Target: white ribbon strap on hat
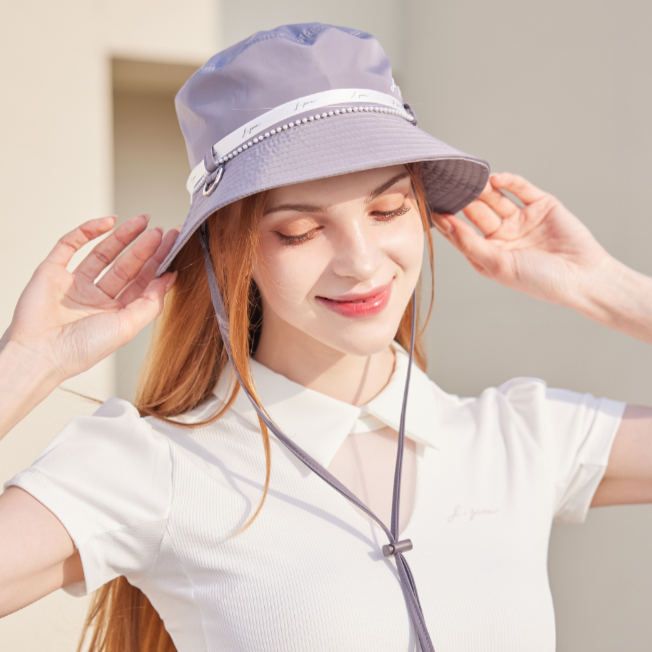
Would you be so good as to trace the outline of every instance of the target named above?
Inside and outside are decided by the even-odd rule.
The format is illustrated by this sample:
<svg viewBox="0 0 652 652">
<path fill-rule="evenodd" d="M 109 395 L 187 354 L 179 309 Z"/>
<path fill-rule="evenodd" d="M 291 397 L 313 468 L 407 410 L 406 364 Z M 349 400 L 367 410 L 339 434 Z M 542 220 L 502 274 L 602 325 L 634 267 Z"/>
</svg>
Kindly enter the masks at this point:
<svg viewBox="0 0 652 652">
<path fill-rule="evenodd" d="M 368 89 L 332 89 L 296 99 L 275 108 L 257 117 L 226 136 L 212 147 L 212 156 L 215 164 L 220 165 L 265 138 L 303 123 L 342 113 L 339 108 L 324 115 L 318 114 L 293 123 L 290 118 L 308 111 L 321 109 L 326 107 L 343 106 L 347 112 L 369 109 L 365 107 L 347 107 L 353 103 L 368 103 L 385 108 L 385 112 L 397 115 L 412 122 L 415 118 L 406 111 L 403 104 L 394 97 L 381 92 Z M 191 197 L 210 173 L 202 160 L 192 171 L 188 179 L 186 187 Z M 271 132 L 266 130 L 279 123 L 285 123 Z M 285 121 L 290 121 L 288 125 Z"/>
</svg>

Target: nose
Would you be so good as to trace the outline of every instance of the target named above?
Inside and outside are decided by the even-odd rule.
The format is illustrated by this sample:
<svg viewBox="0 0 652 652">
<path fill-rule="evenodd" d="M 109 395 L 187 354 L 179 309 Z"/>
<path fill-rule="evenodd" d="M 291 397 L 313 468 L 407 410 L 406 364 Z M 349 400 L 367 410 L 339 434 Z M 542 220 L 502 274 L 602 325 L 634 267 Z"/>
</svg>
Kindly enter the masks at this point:
<svg viewBox="0 0 652 652">
<path fill-rule="evenodd" d="M 331 266 L 332 271 L 338 276 L 351 278 L 357 281 L 363 281 L 373 278 L 379 269 L 382 262 L 383 253 L 380 244 L 372 232 L 374 230 L 362 220 L 355 219 L 343 222 L 338 230 L 338 236 L 333 243 L 334 254 Z"/>
</svg>

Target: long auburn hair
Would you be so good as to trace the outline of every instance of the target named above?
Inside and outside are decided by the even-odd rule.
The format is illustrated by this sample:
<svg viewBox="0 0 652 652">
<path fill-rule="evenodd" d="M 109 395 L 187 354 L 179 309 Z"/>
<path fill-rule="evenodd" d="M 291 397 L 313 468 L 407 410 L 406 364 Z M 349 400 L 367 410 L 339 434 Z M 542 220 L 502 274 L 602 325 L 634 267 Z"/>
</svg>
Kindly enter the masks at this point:
<svg viewBox="0 0 652 652">
<path fill-rule="evenodd" d="M 185 428 L 203 427 L 215 422 L 232 406 L 240 386 L 236 382 L 227 402 L 207 420 L 190 424 L 178 422 L 174 418 L 191 410 L 209 398 L 228 359 L 214 315 L 198 232 L 195 232 L 176 256 L 170 269 L 179 271 L 176 282 L 166 298 L 164 310 L 155 322 L 144 363 L 140 371 L 134 404 L 142 416 L 151 416 Z M 268 193 L 262 192 L 223 207 L 208 218 L 210 251 L 230 327 L 233 363 L 251 394 L 260 406 L 252 378 L 249 357 L 255 349 L 262 324 L 261 297 L 251 275 L 258 242 L 258 225 Z M 118 577 L 101 587 L 95 594 L 84 624 L 77 652 L 82 652 L 88 632 L 92 630 L 88 652 L 177 652 L 158 614 L 145 595 L 123 577 Z M 430 230 L 430 215 L 421 176 L 421 164 L 406 164 L 411 177 L 424 228 L 431 274 L 434 280 L 433 246 Z M 415 363 L 425 372 L 426 358 L 423 337 L 432 309 L 435 283 L 431 283 L 430 304 L 424 323 L 419 327 L 420 282 L 417 288 L 417 322 L 414 356 Z M 263 506 L 269 485 L 271 468 L 269 433 L 264 423 L 259 419 L 266 462 L 266 475 L 262 498 L 255 512 L 239 532 L 250 526 Z M 403 348 L 409 349 L 412 323 L 412 298 L 404 311 L 395 339 Z"/>
</svg>

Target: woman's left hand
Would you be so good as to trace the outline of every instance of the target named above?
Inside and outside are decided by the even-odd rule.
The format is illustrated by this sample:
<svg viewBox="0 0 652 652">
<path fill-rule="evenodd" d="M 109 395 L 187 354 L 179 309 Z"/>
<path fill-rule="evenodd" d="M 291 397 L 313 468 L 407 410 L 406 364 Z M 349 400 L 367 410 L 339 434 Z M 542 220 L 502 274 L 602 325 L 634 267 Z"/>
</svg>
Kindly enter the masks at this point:
<svg viewBox="0 0 652 652">
<path fill-rule="evenodd" d="M 585 226 L 553 196 L 539 189 L 522 177 L 509 173 L 493 174 L 481 195 L 464 209 L 463 214 L 480 230 L 480 234 L 466 222 L 452 215 L 433 215 L 434 223 L 450 242 L 459 249 L 479 273 L 506 286 L 551 303 L 572 307 L 581 301 L 581 295 L 595 272 L 613 260 Z M 507 190 L 524 203 L 520 207 L 502 192 Z"/>
</svg>

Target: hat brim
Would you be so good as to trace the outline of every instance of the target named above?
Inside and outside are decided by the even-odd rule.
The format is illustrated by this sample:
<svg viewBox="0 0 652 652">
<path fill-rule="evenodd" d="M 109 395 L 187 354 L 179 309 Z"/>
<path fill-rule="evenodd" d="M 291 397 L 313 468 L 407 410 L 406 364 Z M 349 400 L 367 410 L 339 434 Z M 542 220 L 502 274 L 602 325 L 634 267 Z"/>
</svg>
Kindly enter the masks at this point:
<svg viewBox="0 0 652 652">
<path fill-rule="evenodd" d="M 456 213 L 476 198 L 483 191 L 489 176 L 489 166 L 486 161 L 466 154 L 437 139 L 401 117 L 370 112 L 344 114 L 304 124 L 264 139 L 227 162 L 218 185 L 210 195 L 205 197 L 201 189 L 195 192 L 192 205 L 173 248 L 157 270 L 156 278 L 165 272 L 179 251 L 205 219 L 221 207 L 264 190 L 369 169 L 416 162 L 424 162 L 423 182 L 431 211 L 438 213 Z"/>
</svg>

